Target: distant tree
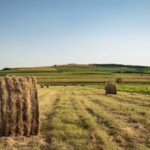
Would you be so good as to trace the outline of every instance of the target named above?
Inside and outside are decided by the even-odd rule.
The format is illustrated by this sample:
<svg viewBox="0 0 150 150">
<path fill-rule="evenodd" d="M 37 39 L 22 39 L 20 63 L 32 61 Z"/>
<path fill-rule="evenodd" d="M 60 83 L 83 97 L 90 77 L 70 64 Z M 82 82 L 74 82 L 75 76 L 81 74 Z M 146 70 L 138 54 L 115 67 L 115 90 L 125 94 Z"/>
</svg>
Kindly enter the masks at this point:
<svg viewBox="0 0 150 150">
<path fill-rule="evenodd" d="M 3 71 L 10 70 L 12 69 L 10 68 L 3 68 Z"/>
<path fill-rule="evenodd" d="M 123 83 L 123 79 L 121 78 L 117 78 L 116 81 L 116 83 Z"/>
</svg>

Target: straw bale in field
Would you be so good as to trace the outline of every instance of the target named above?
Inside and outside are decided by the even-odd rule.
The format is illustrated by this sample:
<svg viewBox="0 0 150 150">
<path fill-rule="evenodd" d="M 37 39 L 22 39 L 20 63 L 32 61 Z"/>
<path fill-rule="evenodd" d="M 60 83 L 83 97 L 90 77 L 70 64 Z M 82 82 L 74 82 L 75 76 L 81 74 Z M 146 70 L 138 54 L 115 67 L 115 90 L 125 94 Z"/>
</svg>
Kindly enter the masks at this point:
<svg viewBox="0 0 150 150">
<path fill-rule="evenodd" d="M 106 94 L 117 94 L 117 90 L 116 85 L 115 83 L 107 83 L 106 82 L 105 87 Z"/>
<path fill-rule="evenodd" d="M 34 77 L 6 77 L 0 79 L 0 136 L 24 136 L 37 135 L 39 131 L 39 112 L 38 95 L 36 83 L 36 81 Z"/>
</svg>

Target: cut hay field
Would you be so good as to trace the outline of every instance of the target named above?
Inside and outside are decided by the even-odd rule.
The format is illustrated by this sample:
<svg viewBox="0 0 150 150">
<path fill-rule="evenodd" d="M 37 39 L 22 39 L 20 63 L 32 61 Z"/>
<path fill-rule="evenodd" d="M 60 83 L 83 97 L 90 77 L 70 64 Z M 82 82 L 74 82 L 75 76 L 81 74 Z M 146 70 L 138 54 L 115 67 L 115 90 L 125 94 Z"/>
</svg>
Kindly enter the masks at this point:
<svg viewBox="0 0 150 150">
<path fill-rule="evenodd" d="M 4 149 L 10 150 L 14 149 L 25 150 L 82 150 L 150 150 L 150 99 L 149 95 L 145 95 L 132 93 L 122 92 L 118 92 L 118 95 L 105 95 L 103 90 L 95 88 L 86 87 L 78 86 L 53 86 L 48 88 L 39 88 L 40 110 L 40 134 L 38 137 L 34 137 L 4 138 L 0 138 L 0 149 Z"/>
</svg>

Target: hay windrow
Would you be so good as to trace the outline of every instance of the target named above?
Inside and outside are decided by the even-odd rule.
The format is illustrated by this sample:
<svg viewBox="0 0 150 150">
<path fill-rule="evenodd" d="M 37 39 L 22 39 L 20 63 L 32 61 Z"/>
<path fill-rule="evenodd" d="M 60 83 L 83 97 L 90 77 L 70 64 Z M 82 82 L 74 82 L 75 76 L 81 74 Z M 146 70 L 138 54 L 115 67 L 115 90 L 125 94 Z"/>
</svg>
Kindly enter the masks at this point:
<svg viewBox="0 0 150 150">
<path fill-rule="evenodd" d="M 39 113 L 38 94 L 36 85 L 36 81 L 34 77 L 6 77 L 0 79 L 0 136 L 12 136 L 25 135 L 23 136 L 37 135 L 39 130 Z"/>
</svg>

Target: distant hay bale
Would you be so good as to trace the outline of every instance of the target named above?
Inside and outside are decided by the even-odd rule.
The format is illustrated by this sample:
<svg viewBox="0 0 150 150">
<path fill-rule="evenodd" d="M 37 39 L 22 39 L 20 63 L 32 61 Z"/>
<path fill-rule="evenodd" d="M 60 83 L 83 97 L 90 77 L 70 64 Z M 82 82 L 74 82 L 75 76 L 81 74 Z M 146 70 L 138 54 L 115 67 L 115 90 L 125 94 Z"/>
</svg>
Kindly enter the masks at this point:
<svg viewBox="0 0 150 150">
<path fill-rule="evenodd" d="M 43 87 L 44 89 L 44 85 L 40 85 L 42 89 Z"/>
<path fill-rule="evenodd" d="M 106 94 L 117 94 L 117 90 L 116 85 L 115 83 L 107 83 L 106 82 L 105 87 Z"/>
<path fill-rule="evenodd" d="M 49 84 L 46 84 L 46 87 L 49 88 Z"/>
<path fill-rule="evenodd" d="M 0 136 L 24 136 L 37 135 L 39 131 L 39 113 L 38 94 L 36 85 L 36 81 L 34 77 L 6 77 L 0 79 Z"/>
</svg>

